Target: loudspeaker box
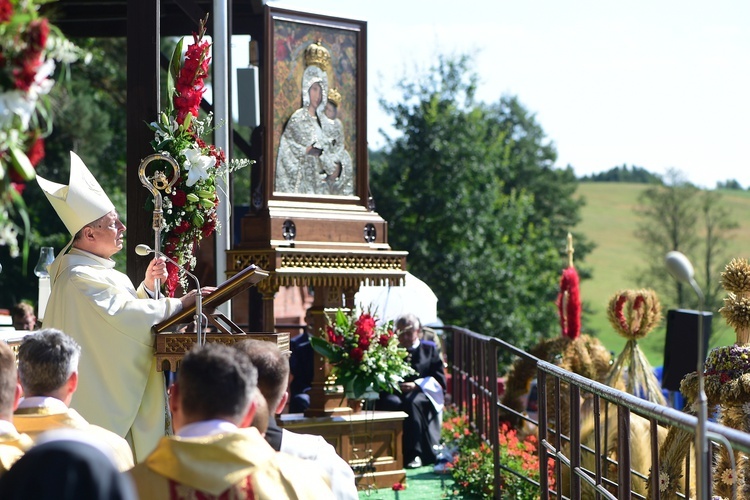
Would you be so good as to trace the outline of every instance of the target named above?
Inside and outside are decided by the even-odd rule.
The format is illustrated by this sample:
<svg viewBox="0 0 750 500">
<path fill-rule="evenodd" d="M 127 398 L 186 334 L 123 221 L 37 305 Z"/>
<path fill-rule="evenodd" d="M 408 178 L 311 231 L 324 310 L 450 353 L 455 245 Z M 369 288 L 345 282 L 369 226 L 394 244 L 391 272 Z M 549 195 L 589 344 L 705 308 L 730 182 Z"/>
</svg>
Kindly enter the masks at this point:
<svg viewBox="0 0 750 500">
<path fill-rule="evenodd" d="M 668 311 L 667 319 L 662 388 L 673 391 L 679 391 L 681 379 L 687 374 L 696 371 L 698 354 L 698 322 L 701 315 L 703 320 L 704 353 L 708 355 L 708 340 L 711 334 L 712 312 L 701 312 L 694 310 L 678 309 Z"/>
</svg>

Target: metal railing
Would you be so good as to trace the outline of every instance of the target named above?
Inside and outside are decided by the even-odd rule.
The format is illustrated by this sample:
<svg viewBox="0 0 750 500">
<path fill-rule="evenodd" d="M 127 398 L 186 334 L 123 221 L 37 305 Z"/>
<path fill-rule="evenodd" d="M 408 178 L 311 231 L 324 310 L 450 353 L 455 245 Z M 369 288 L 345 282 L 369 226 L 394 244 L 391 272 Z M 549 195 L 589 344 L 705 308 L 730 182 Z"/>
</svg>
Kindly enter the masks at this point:
<svg viewBox="0 0 750 500">
<path fill-rule="evenodd" d="M 578 499 L 583 497 L 601 499 L 647 498 L 644 492 L 649 470 L 633 470 L 631 466 L 631 423 L 640 422 L 638 429 L 648 427 L 648 452 L 653 470 L 659 470 L 659 435 L 674 427 L 694 436 L 698 418 L 674 409 L 649 402 L 560 368 L 499 339 L 482 335 L 459 327 L 443 326 L 451 376 L 450 391 L 457 409 L 467 415 L 470 425 L 493 450 L 494 496 L 502 499 L 503 475 L 513 474 L 533 484 L 538 484 L 518 471 L 512 471 L 500 465 L 499 426 L 500 410 L 538 427 L 540 498 Z M 498 392 L 498 360 L 502 353 L 533 362 L 537 367 L 538 421 L 500 403 Z M 750 454 L 750 435 L 709 421 L 707 429 L 714 447 L 729 446 L 734 450 Z M 691 488 L 691 453 L 687 454 L 681 488 L 684 493 Z M 651 474 L 650 499 L 662 499 L 658 474 Z M 589 443 L 582 442 L 581 418 L 592 426 L 594 430 L 588 429 Z M 555 484 L 551 488 L 548 480 L 548 459 L 552 459 Z M 561 412 L 561 401 L 566 395 L 570 404 L 567 419 Z M 582 416 L 581 403 L 584 399 L 586 416 Z M 677 493 L 677 498 L 687 498 L 683 493 Z"/>
</svg>

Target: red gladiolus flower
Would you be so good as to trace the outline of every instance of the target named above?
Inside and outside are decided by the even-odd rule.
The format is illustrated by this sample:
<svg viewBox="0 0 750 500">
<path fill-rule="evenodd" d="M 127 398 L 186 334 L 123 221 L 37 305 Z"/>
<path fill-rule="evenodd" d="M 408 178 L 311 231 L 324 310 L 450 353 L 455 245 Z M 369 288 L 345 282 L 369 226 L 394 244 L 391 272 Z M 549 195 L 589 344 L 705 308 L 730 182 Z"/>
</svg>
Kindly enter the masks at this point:
<svg viewBox="0 0 750 500">
<path fill-rule="evenodd" d="M 182 234 L 188 231 L 191 227 L 189 222 L 187 221 L 182 221 L 179 225 L 174 228 L 173 231 L 176 234 Z"/>
<path fill-rule="evenodd" d="M 193 114 L 190 111 L 186 110 L 179 110 L 175 119 L 178 124 L 183 124 L 186 116 L 189 114 Z"/>
<path fill-rule="evenodd" d="M 380 345 L 384 347 L 388 346 L 390 340 L 390 336 L 386 334 L 382 334 L 379 338 L 378 342 L 379 342 Z"/>
<path fill-rule="evenodd" d="M 188 108 L 195 109 L 199 108 L 202 98 L 202 97 L 205 92 L 205 88 L 196 89 L 192 88 L 187 88 L 184 92 L 180 92 L 179 97 L 175 98 L 175 106 L 181 108 Z"/>
<path fill-rule="evenodd" d="M 39 64 L 38 59 L 36 60 L 25 60 L 21 67 L 13 70 L 14 81 L 14 85 L 17 89 L 25 92 L 28 91 L 31 86 L 34 82 Z"/>
<path fill-rule="evenodd" d="M 356 334 L 360 337 L 364 337 L 371 338 L 374 332 L 376 322 L 374 318 L 370 314 L 364 313 L 359 318 L 355 323 L 356 329 Z"/>
<path fill-rule="evenodd" d="M 332 326 L 327 326 L 326 329 L 327 338 L 330 343 L 336 343 L 336 335 L 335 331 Z"/>
<path fill-rule="evenodd" d="M 178 95 L 182 95 L 194 90 L 193 85 L 191 80 L 186 81 L 178 80 L 175 85 L 175 89 Z"/>
<path fill-rule="evenodd" d="M 366 350 L 370 345 L 370 339 L 366 337 L 360 337 L 359 342 L 358 340 L 358 345 L 361 349 Z"/>
<path fill-rule="evenodd" d="M 39 138 L 32 144 L 27 153 L 27 156 L 32 166 L 36 167 L 39 163 L 45 156 L 45 152 L 44 143 L 43 139 Z"/>
<path fill-rule="evenodd" d="M 13 13 L 13 8 L 9 0 L 0 0 L 0 22 L 5 22 L 9 21 Z"/>
<path fill-rule="evenodd" d="M 200 67 L 200 62 L 192 57 L 188 57 L 188 54 L 186 54 L 186 58 L 179 79 L 178 83 L 181 85 L 192 85 L 194 80 L 196 79 L 196 74 Z"/>
<path fill-rule="evenodd" d="M 170 257 L 174 257 L 174 253 L 180 241 L 178 237 L 172 237 L 168 238 L 165 244 L 165 251 Z"/>
<path fill-rule="evenodd" d="M 171 197 L 172 202 L 173 206 L 178 207 L 184 207 L 187 201 L 186 194 L 184 191 L 177 189 L 179 190 L 175 190 Z"/>
<path fill-rule="evenodd" d="M 363 359 L 363 355 L 364 353 L 362 349 L 358 347 L 355 347 L 350 353 L 351 360 L 352 359 L 356 361 L 360 361 Z"/>
<path fill-rule="evenodd" d="M 210 213 L 209 217 L 201 230 L 203 237 L 207 237 L 211 235 L 215 231 L 216 225 L 216 217 L 215 213 Z"/>
<path fill-rule="evenodd" d="M 25 37 L 28 45 L 28 51 L 33 52 L 36 57 L 45 47 L 49 32 L 49 24 L 46 18 L 41 18 L 43 19 L 36 20 L 29 23 L 27 32 Z"/>
<path fill-rule="evenodd" d="M 166 263 L 168 273 L 168 277 L 165 283 L 165 287 L 167 291 L 167 295 L 170 297 L 174 297 L 175 291 L 179 282 L 178 268 L 170 262 Z"/>
<path fill-rule="evenodd" d="M 216 158 L 216 162 L 214 166 L 216 169 L 226 162 L 225 153 L 221 150 L 217 150 L 215 146 L 211 144 L 209 154 L 215 158 Z"/>
</svg>

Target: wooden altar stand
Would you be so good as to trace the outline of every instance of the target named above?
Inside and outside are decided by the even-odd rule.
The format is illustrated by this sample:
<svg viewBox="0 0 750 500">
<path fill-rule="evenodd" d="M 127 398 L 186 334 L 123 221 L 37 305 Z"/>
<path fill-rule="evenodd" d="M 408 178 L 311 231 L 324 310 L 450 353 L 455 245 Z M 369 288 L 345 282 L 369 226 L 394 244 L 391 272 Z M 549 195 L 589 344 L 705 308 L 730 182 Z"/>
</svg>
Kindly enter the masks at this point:
<svg viewBox="0 0 750 500">
<path fill-rule="evenodd" d="M 390 488 L 395 483 L 405 481 L 405 475 L 402 459 L 402 423 L 407 414 L 403 412 L 367 411 L 356 413 L 350 411 L 327 417 L 306 417 L 302 414 L 283 414 L 277 421 L 280 426 L 295 432 L 320 435 L 328 441 L 351 466 L 355 474 L 355 480 L 359 490 Z"/>
<path fill-rule="evenodd" d="M 269 278 L 260 282 L 251 292 L 258 292 L 255 297 L 244 296 L 253 317 L 262 319 L 261 330 L 271 332 L 274 328 L 273 299 L 280 286 L 308 286 L 314 289 L 314 300 L 311 312 L 315 332 L 320 332 L 326 323 L 325 314 L 341 307 L 354 307 L 354 295 L 362 282 L 381 284 L 389 283 L 398 284 L 403 280 L 406 253 L 388 250 L 336 249 L 278 247 L 263 250 L 239 249 L 227 251 L 227 266 L 239 270 L 255 262 L 269 271 Z M 403 412 L 379 412 L 365 411 L 355 413 L 345 405 L 342 393 L 334 391 L 329 379 L 330 368 L 324 357 L 314 354 L 314 376 L 310 392 L 311 406 L 305 414 L 282 415 L 278 422 L 280 426 L 295 431 L 323 436 L 351 466 L 359 489 L 391 487 L 395 482 L 404 482 L 406 475 L 403 467 L 402 438 Z M 236 309 L 244 302 L 241 297 L 233 301 L 235 318 L 249 312 Z M 296 216 L 295 222 L 302 227 L 315 222 Z M 251 224 L 253 220 L 245 219 L 245 223 Z"/>
</svg>

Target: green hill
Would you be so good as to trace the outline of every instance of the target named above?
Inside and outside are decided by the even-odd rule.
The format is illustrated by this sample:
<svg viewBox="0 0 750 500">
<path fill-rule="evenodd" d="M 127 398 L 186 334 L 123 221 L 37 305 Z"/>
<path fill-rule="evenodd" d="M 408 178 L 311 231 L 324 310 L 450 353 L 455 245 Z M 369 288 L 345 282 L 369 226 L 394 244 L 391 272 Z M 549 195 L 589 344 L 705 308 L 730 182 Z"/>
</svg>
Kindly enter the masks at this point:
<svg viewBox="0 0 750 500">
<path fill-rule="evenodd" d="M 648 283 L 639 283 L 640 270 L 645 267 L 642 261 L 644 254 L 639 251 L 639 241 L 635 236 L 637 217 L 635 211 L 640 193 L 649 186 L 643 184 L 582 182 L 577 193 L 587 200 L 578 229 L 598 245 L 586 258 L 586 266 L 592 268 L 593 278 L 581 283 L 581 296 L 592 312 L 584 318 L 583 333 L 594 333 L 613 352 L 620 353 L 626 341 L 611 329 L 606 316 L 606 305 L 613 294 L 622 289 L 649 287 Z M 748 258 L 750 254 L 750 220 L 743 215 L 750 213 L 750 193 L 743 191 L 728 190 L 722 192 L 722 201 L 730 210 L 740 227 L 734 231 L 730 242 L 731 256 Z M 662 364 L 665 334 L 665 320 L 660 327 L 639 343 L 654 367 Z M 734 332 L 728 328 L 717 311 L 713 311 L 713 334 L 710 340 L 710 348 L 734 342 Z"/>
</svg>

